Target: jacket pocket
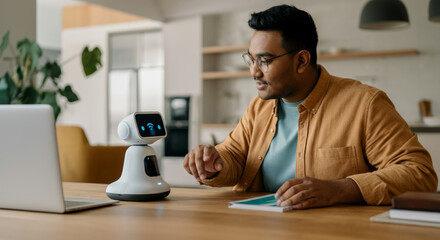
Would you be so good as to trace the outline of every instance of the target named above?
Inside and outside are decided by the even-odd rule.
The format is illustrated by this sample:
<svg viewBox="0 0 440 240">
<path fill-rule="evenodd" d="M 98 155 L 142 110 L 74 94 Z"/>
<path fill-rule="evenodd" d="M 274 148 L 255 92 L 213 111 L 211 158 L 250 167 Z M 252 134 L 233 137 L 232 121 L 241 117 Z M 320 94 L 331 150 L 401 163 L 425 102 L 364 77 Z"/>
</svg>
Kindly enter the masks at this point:
<svg viewBox="0 0 440 240">
<path fill-rule="evenodd" d="M 315 175 L 314 177 L 321 179 L 340 179 L 355 174 L 359 172 L 357 165 L 355 146 L 349 146 L 347 147 L 325 148 L 321 148 L 317 149 L 316 154 L 316 160 L 314 163 Z"/>
</svg>

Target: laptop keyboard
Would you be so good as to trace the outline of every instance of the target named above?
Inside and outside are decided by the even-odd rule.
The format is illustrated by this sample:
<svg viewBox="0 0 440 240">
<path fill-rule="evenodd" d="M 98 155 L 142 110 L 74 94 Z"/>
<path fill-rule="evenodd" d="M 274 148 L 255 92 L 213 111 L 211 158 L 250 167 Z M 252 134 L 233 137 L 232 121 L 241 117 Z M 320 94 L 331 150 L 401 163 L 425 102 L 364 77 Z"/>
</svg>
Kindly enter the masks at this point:
<svg viewBox="0 0 440 240">
<path fill-rule="evenodd" d="M 65 201 L 67 200 L 64 201 L 65 203 L 66 208 L 78 206 L 89 204 L 91 204 L 91 202 L 77 201 Z"/>
</svg>

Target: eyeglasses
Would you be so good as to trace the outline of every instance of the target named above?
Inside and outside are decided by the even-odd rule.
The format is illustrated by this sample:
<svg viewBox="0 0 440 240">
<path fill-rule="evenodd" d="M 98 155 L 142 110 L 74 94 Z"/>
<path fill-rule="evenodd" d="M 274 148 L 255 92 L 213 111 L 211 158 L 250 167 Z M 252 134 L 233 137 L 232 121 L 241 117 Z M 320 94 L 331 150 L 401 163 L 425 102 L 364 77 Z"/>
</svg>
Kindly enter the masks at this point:
<svg viewBox="0 0 440 240">
<path fill-rule="evenodd" d="M 258 57 L 256 60 L 257 67 L 264 73 L 268 71 L 269 67 L 269 64 L 275 59 L 292 53 L 300 51 L 300 49 L 295 49 L 293 50 L 288 52 L 281 55 L 275 56 L 271 58 L 267 59 L 266 59 L 263 57 Z M 242 56 L 246 64 L 250 67 L 255 63 L 255 60 L 249 52 L 247 52 L 242 54 Z"/>
</svg>

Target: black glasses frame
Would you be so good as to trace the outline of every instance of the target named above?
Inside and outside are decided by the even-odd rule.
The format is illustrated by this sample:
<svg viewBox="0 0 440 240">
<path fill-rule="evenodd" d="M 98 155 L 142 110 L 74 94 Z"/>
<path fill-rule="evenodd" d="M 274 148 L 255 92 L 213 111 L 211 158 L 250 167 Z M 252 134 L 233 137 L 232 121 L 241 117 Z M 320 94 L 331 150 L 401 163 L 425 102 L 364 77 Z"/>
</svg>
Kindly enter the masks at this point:
<svg viewBox="0 0 440 240">
<path fill-rule="evenodd" d="M 242 57 L 247 65 L 250 67 L 251 67 L 250 63 L 247 61 L 245 56 L 249 57 L 249 58 L 254 64 L 256 60 L 257 66 L 263 73 L 268 71 L 269 69 L 269 65 L 273 60 L 286 55 L 303 50 L 301 49 L 295 49 L 293 50 L 292 50 L 283 54 L 266 59 L 257 58 L 257 60 L 248 52 L 242 54 Z M 266 65 L 266 70 L 262 69 L 263 64 Z"/>
</svg>

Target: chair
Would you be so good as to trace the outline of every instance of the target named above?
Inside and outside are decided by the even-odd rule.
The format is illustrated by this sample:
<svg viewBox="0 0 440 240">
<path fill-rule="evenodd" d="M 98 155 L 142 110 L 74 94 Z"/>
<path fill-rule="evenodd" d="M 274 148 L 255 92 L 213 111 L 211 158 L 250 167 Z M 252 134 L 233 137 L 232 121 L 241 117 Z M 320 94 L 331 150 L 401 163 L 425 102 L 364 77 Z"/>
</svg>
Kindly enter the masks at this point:
<svg viewBox="0 0 440 240">
<path fill-rule="evenodd" d="M 70 182 L 108 183 L 110 183 L 118 179 L 122 173 L 125 151 L 130 146 L 91 146 L 82 128 L 77 126 L 69 126 L 57 125 L 56 128 L 61 171 L 63 181 Z"/>
</svg>

